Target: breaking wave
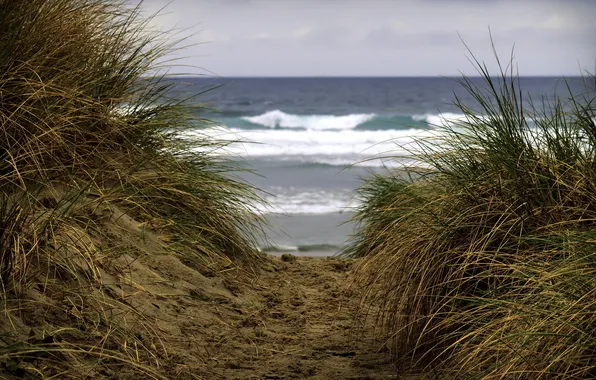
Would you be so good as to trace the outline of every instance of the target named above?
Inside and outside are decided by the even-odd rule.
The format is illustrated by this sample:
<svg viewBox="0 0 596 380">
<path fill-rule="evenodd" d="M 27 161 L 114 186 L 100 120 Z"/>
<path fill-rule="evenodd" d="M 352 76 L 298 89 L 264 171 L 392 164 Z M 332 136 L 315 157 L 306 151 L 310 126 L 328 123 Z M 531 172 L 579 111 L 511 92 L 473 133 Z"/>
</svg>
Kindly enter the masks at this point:
<svg viewBox="0 0 596 380">
<path fill-rule="evenodd" d="M 279 110 L 273 110 L 257 116 L 245 116 L 240 118 L 253 124 L 259 125 L 270 128 L 300 128 L 312 130 L 339 130 L 352 129 L 376 117 L 376 114 L 353 114 L 340 116 L 328 115 L 301 115 L 289 114 Z"/>
</svg>

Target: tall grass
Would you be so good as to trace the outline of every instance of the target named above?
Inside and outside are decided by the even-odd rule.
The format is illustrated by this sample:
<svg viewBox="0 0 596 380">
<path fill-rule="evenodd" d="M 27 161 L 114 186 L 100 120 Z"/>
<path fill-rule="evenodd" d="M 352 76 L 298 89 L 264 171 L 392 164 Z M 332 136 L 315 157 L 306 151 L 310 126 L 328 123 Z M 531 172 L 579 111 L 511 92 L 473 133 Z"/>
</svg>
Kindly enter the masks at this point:
<svg viewBox="0 0 596 380">
<path fill-rule="evenodd" d="M 143 19 L 138 8 L 131 8 L 116 0 L 0 1 L 0 207 L 0 302 L 7 321 L 16 315 L 26 318 L 35 308 L 31 296 L 38 289 L 59 289 L 77 294 L 86 309 L 106 310 L 112 307 L 127 309 L 126 305 L 113 301 L 108 302 L 91 289 L 101 289 L 101 274 L 111 257 L 124 254 L 153 254 L 125 245 L 115 247 L 109 242 L 114 238 L 104 224 L 110 221 L 110 210 L 119 209 L 134 217 L 137 222 L 150 224 L 163 238 L 164 249 L 182 256 L 186 263 L 228 265 L 235 261 L 253 262 L 259 258 L 253 238 L 259 231 L 260 222 L 248 205 L 258 200 L 253 189 L 230 174 L 236 168 L 216 154 L 226 143 L 205 137 L 189 141 L 180 137 L 179 131 L 200 126 L 204 121 L 193 116 L 198 112 L 195 99 L 178 100 L 173 94 L 174 81 L 168 80 L 166 54 L 177 48 L 179 41 L 172 41 L 167 33 L 151 30 L 149 20 Z M 86 351 L 111 360 L 118 357 L 141 368 L 156 355 L 133 336 L 129 336 L 101 311 L 101 322 L 76 317 L 67 311 L 71 323 L 95 326 L 98 347 Z M 0 367 L 21 366 L 26 360 L 14 352 L 39 352 L 39 346 L 22 348 L 17 338 L 0 341 Z M 64 364 L 64 355 L 77 351 L 61 339 L 61 343 L 43 342 L 57 362 Z M 145 352 L 148 359 L 141 364 L 139 350 Z M 56 352 L 65 347 L 71 347 L 56 359 Z M 97 348 L 112 346 L 103 352 Z M 143 325 L 143 315 L 137 317 Z"/>
<path fill-rule="evenodd" d="M 25 2 L 2 2 L 0 16 L 2 50 L 0 54 L 0 80 L 2 137 L 0 141 L 0 187 L 6 196 L 43 188 L 47 198 L 59 198 L 70 191 L 90 194 L 102 201 L 113 201 L 144 218 L 169 218 L 181 235 L 192 238 L 203 254 L 237 257 L 254 255 L 250 239 L 255 221 L 247 204 L 256 198 L 251 188 L 226 173 L 236 169 L 212 154 L 226 144 L 207 137 L 190 142 L 179 137 L 177 130 L 196 127 L 200 120 L 192 116 L 196 106 L 171 98 L 172 81 L 166 81 L 160 61 L 175 46 L 162 34 L 147 31 L 147 21 L 139 18 L 138 9 L 125 9 L 119 2 L 98 0 L 65 0 L 48 2 L 40 0 Z"/>
<path fill-rule="evenodd" d="M 540 106 L 526 99 L 518 78 L 509 65 L 493 77 L 485 65 L 475 61 L 483 82 L 480 86 L 465 76 L 459 81 L 478 103 L 476 108 L 456 100 L 456 104 L 466 117 L 464 122 L 439 127 L 435 137 L 418 141 L 413 151 L 417 163 L 391 176 L 374 176 L 358 191 L 364 202 L 356 216 L 359 228 L 348 253 L 365 258 L 357 274 L 357 281 L 366 288 L 366 304 L 379 320 L 388 337 L 388 345 L 405 364 L 423 364 L 459 378 L 549 379 L 590 378 L 596 376 L 596 112 L 594 83 L 586 82 L 586 93 L 569 95 L 569 99 L 544 100 Z"/>
</svg>

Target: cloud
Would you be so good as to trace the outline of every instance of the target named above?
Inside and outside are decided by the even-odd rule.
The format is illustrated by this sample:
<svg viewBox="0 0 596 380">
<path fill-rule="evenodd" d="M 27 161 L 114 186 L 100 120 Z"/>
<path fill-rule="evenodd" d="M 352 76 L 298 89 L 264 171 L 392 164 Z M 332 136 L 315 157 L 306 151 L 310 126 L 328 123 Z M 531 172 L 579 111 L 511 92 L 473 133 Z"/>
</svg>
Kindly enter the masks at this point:
<svg viewBox="0 0 596 380">
<path fill-rule="evenodd" d="M 314 29 L 310 26 L 303 26 L 297 29 L 296 29 L 292 32 L 292 36 L 295 38 L 303 38 L 309 35 L 313 30 Z"/>
<path fill-rule="evenodd" d="M 549 29 L 560 29 L 558 30 L 564 29 L 566 25 L 566 21 L 561 15 L 555 14 L 549 17 L 549 18 L 538 24 L 539 27 Z"/>
<path fill-rule="evenodd" d="M 268 33 L 262 32 L 247 36 L 249 37 L 245 37 L 250 40 L 267 40 L 272 38 L 272 35 Z"/>
<path fill-rule="evenodd" d="M 411 49 L 424 49 L 440 47 L 453 47 L 461 44 L 458 34 L 454 31 L 449 32 L 437 31 L 427 31 L 423 30 L 410 32 L 399 31 L 391 27 L 382 27 L 369 32 L 365 37 L 364 42 L 367 46 L 379 49 L 392 49 L 396 50 Z"/>
<path fill-rule="evenodd" d="M 578 74 L 578 63 L 592 66 L 596 55 L 596 23 L 592 22 L 596 9 L 596 2 L 584 0 L 551 1 L 535 0 L 456 0 L 452 1 L 424 0 L 341 0 L 174 0 L 165 9 L 166 15 L 157 17 L 155 22 L 167 29 L 175 26 L 179 29 L 190 28 L 197 32 L 192 42 L 212 42 L 188 50 L 185 55 L 197 57 L 184 62 L 206 67 L 223 75 L 337 75 L 412 75 L 456 75 L 465 61 L 466 50 L 458 35 L 483 59 L 492 60 L 489 33 L 489 27 L 499 52 L 508 57 L 514 43 L 518 59 L 528 74 Z M 143 4 L 149 14 L 164 6 L 168 0 L 146 0 Z"/>
</svg>

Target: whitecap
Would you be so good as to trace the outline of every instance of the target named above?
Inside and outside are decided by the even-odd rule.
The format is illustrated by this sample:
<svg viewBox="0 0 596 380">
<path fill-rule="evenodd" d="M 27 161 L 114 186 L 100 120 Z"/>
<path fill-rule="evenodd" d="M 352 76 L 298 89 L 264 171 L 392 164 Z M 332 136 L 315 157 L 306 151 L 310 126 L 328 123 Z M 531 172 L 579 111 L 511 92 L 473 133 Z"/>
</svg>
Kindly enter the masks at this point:
<svg viewBox="0 0 596 380">
<path fill-rule="evenodd" d="M 257 211 L 264 214 L 272 213 L 279 214 L 311 214 L 309 215 L 336 213 L 338 212 L 353 211 L 357 205 L 354 200 L 350 191 L 332 191 L 321 189 L 314 189 L 298 191 L 292 191 L 295 189 L 281 188 L 268 189 L 269 193 L 264 198 L 268 204 L 257 205 Z"/>
<path fill-rule="evenodd" d="M 416 140 L 437 136 L 437 131 L 416 129 L 398 130 L 350 130 L 338 131 L 296 130 L 248 130 L 216 128 L 204 129 L 206 130 L 189 131 L 184 134 L 187 138 L 206 137 L 210 136 L 215 139 L 231 141 L 224 152 L 230 155 L 246 158 L 273 158 L 279 160 L 290 159 L 310 163 L 318 163 L 341 166 L 352 165 L 381 167 L 386 166 L 394 166 L 395 162 L 382 157 L 402 157 L 409 156 L 417 149 Z"/>
<path fill-rule="evenodd" d="M 339 130 L 352 129 L 376 117 L 376 114 L 352 114 L 339 116 L 331 115 L 301 115 L 289 114 L 279 110 L 273 110 L 257 116 L 246 116 L 241 118 L 251 123 L 271 128 L 281 127 L 284 128 L 300 128 L 312 130 Z"/>
<path fill-rule="evenodd" d="M 434 114 L 413 115 L 412 120 L 426 122 L 429 126 L 433 127 L 450 126 L 455 126 L 459 124 L 469 122 L 470 120 L 470 116 L 464 114 L 445 112 L 446 113 Z"/>
</svg>

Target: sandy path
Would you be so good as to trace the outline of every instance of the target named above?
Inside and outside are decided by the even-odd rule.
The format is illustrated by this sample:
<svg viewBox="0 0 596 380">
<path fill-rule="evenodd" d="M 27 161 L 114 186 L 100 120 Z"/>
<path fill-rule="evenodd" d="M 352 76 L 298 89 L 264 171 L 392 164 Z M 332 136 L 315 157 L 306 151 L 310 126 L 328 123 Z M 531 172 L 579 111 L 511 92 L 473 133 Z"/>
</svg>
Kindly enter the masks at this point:
<svg viewBox="0 0 596 380">
<path fill-rule="evenodd" d="M 377 352 L 380 343 L 372 338 L 371 326 L 362 326 L 361 319 L 356 318 L 357 297 L 345 289 L 351 261 L 335 258 L 310 258 L 302 257 L 292 262 L 282 262 L 279 258 L 268 257 L 265 268 L 251 286 L 252 290 L 232 288 L 236 295 L 218 305 L 212 305 L 214 318 L 202 318 L 203 329 L 189 329 L 188 333 L 209 343 L 198 349 L 202 353 L 200 360 L 187 367 L 185 372 L 211 379 L 400 379 L 386 354 Z"/>
<path fill-rule="evenodd" d="M 374 339 L 373 328 L 357 315 L 359 296 L 347 288 L 352 261 L 347 259 L 302 257 L 286 262 L 272 256 L 266 256 L 258 274 L 245 272 L 236 267 L 220 270 L 165 252 L 132 257 L 124 254 L 110 262 L 109 269 L 102 273 L 103 286 L 90 293 L 104 305 L 113 305 L 107 311 L 124 331 L 130 331 L 126 347 L 117 346 L 147 363 L 153 363 L 155 379 L 353 379 L 407 379 L 393 367 L 387 353 L 378 351 L 382 343 Z M 80 316 L 71 318 L 63 312 L 64 297 L 70 293 L 48 291 L 46 295 L 38 294 L 44 301 L 44 308 L 36 304 L 30 310 L 20 309 L 26 319 L 13 315 L 10 327 L 7 319 L 0 319 L 0 332 L 9 331 L 23 341 L 32 330 L 57 331 L 81 322 Z M 105 361 L 106 367 L 96 362 L 92 367 L 77 366 L 80 361 L 61 355 L 79 375 L 70 378 L 98 378 L 121 379 L 139 378 L 133 367 Z M 47 369 L 41 361 L 38 368 Z M 4 377 L 0 365 L 0 378 Z M 88 344 L 82 334 L 83 343 Z"/>
</svg>

